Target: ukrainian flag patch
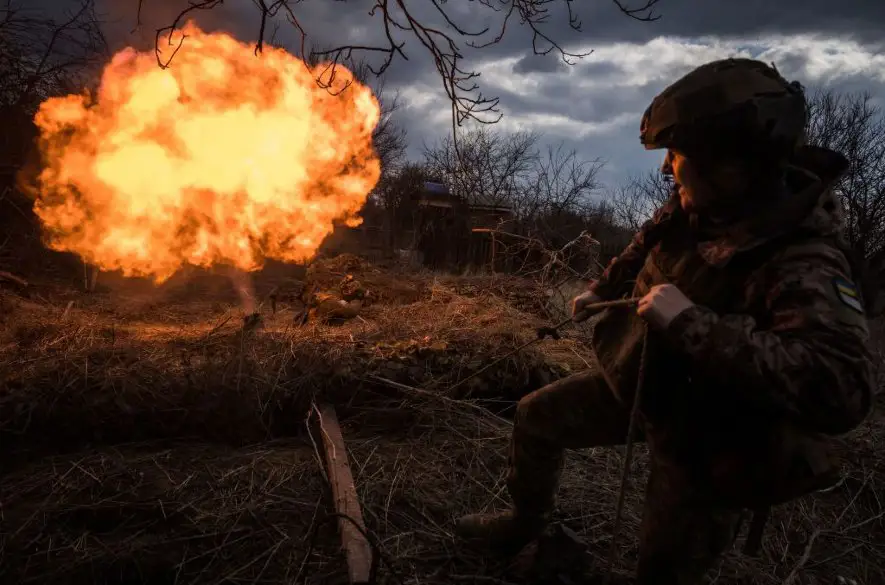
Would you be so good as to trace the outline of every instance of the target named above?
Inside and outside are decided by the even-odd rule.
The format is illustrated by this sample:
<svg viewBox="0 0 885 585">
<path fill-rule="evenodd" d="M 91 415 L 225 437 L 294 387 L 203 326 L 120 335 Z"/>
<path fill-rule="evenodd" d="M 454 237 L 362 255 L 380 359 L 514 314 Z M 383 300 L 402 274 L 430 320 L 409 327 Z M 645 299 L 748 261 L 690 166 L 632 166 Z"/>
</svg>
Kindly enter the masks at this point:
<svg viewBox="0 0 885 585">
<path fill-rule="evenodd" d="M 851 282 L 843 278 L 833 278 L 833 285 L 837 295 L 841 302 L 850 308 L 859 313 L 863 314 L 864 312 L 861 296 L 856 286 Z"/>
</svg>

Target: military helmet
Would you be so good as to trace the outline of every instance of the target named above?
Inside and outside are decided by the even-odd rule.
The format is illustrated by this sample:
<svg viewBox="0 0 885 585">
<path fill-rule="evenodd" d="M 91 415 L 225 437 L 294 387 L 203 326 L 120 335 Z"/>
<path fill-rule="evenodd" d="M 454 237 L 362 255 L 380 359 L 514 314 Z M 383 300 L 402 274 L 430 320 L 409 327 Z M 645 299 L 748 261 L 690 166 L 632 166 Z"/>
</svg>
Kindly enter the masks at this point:
<svg viewBox="0 0 885 585">
<path fill-rule="evenodd" d="M 807 110 L 803 88 L 799 83 L 786 81 L 775 68 L 757 60 L 735 58 L 715 61 L 698 67 L 668 87 L 653 100 L 642 117 L 640 139 L 646 149 L 674 148 L 688 154 L 738 153 L 749 149 L 758 154 L 780 158 L 788 156 L 803 142 L 807 117 Z"/>
</svg>

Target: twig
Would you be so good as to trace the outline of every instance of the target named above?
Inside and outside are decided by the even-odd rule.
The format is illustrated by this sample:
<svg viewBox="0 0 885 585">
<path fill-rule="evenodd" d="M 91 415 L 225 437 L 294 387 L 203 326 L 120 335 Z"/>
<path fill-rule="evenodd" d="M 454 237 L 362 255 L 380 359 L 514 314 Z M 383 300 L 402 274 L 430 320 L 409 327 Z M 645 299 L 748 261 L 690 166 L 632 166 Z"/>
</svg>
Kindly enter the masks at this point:
<svg viewBox="0 0 885 585">
<path fill-rule="evenodd" d="M 792 585 L 800 572 L 805 566 L 810 558 L 812 549 L 816 541 L 825 531 L 818 527 L 812 532 L 801 556 L 781 585 Z M 826 532 L 832 531 L 842 522 L 847 512 L 854 504 L 865 488 L 869 479 L 869 475 L 866 475 L 863 482 L 856 492 L 845 506 L 833 524 Z"/>
<path fill-rule="evenodd" d="M 531 30 L 533 53 L 541 56 L 556 52 L 564 64 L 570 65 L 593 52 L 573 53 L 543 30 L 550 17 L 550 0 L 481 0 L 476 4 L 501 15 L 496 34 L 488 39 L 489 27 L 473 30 L 456 21 L 443 1 L 429 0 L 441 26 L 437 26 L 418 16 L 405 0 L 375 0 L 368 17 L 379 17 L 384 40 L 377 44 L 343 44 L 324 50 L 306 51 L 307 30 L 291 7 L 297 0 L 253 0 L 259 14 L 255 53 L 260 54 L 266 41 L 267 22 L 281 11 L 300 36 L 301 55 L 305 58 L 323 58 L 329 66 L 318 75 L 317 82 L 331 90 L 336 67 L 343 61 L 351 61 L 355 52 L 382 56 L 381 65 L 368 67 L 377 76 L 382 76 L 397 57 L 409 61 L 402 35 L 410 37 L 428 52 L 441 79 L 444 91 L 451 105 L 451 115 L 453 131 L 469 120 L 484 124 L 492 124 L 500 120 L 499 98 L 484 96 L 476 82 L 480 73 L 463 68 L 464 55 L 457 39 L 467 39 L 466 45 L 475 50 L 499 44 L 503 39 L 511 22 L 515 21 Z M 165 62 L 161 57 L 160 40 L 165 34 L 171 43 L 173 34 L 191 13 L 200 10 L 211 10 L 223 4 L 222 0 L 193 0 L 170 24 L 156 31 L 157 60 L 161 67 L 167 67 L 181 46 L 183 37 Z M 635 20 L 652 21 L 658 18 L 651 9 L 660 0 L 648 0 L 639 8 L 629 8 L 617 0 L 612 0 L 622 13 Z M 561 0 L 570 29 L 580 33 L 583 25 L 574 12 L 573 0 Z M 143 0 L 139 0 L 135 28 L 139 28 Z"/>
<path fill-rule="evenodd" d="M 796 579 L 799 573 L 808 561 L 810 557 L 812 549 L 821 532 L 821 528 L 816 528 L 811 535 L 805 548 L 800 558 L 783 582 L 782 585 L 792 585 Z"/>
<path fill-rule="evenodd" d="M 493 414 L 488 409 L 468 401 L 462 400 L 457 400 L 444 395 L 398 382 L 376 375 L 369 375 L 367 379 L 376 381 L 387 385 L 391 387 L 428 397 L 452 405 L 466 407 L 479 412 L 500 422 L 510 425 L 511 422 L 499 416 Z"/>
</svg>

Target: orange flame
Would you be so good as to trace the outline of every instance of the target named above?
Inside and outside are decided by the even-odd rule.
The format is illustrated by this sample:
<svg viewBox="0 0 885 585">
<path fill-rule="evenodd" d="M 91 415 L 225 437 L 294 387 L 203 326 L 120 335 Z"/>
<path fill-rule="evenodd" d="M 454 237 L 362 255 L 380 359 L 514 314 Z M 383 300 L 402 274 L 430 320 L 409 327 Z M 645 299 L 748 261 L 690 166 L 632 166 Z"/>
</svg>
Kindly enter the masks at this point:
<svg viewBox="0 0 885 585">
<path fill-rule="evenodd" d="M 380 177 L 380 161 L 372 146 L 372 135 L 381 111 L 370 89 L 354 80 L 349 70 L 321 65 L 311 69 L 301 60 L 281 49 L 269 48 L 256 58 L 251 47 L 223 33 L 207 34 L 190 23 L 183 29 L 184 41 L 172 40 L 165 58 L 178 48 L 169 68 L 158 67 L 155 53 L 140 53 L 130 48 L 117 53 L 104 71 L 97 96 L 73 95 L 45 100 L 36 115 L 45 165 L 38 178 L 35 210 L 46 228 L 49 247 L 74 253 L 105 270 L 121 270 L 126 276 L 149 276 L 160 283 L 185 264 L 204 266 L 229 264 L 246 271 L 258 270 L 267 258 L 300 263 L 312 257 L 337 220 L 359 225 L 357 214 Z M 316 84 L 317 77 L 333 86 L 329 90 Z"/>
</svg>

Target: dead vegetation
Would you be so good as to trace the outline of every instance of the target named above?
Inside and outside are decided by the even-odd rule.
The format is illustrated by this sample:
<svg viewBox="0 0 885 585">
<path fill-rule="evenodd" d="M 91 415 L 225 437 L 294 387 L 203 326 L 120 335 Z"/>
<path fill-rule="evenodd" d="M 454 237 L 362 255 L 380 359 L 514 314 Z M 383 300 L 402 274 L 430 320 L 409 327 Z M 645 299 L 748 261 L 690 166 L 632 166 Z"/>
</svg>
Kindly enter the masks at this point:
<svg viewBox="0 0 885 585">
<path fill-rule="evenodd" d="M 282 301 L 273 315 L 265 304 L 263 327 L 245 331 L 235 295 L 212 278 L 172 284 L 149 293 L 127 290 L 85 295 L 59 287 L 35 288 L 29 300 L 7 291 L 0 298 L 0 445 L 0 581 L 23 583 L 235 583 L 335 583 L 347 580 L 319 455 L 322 430 L 316 427 L 316 403 L 330 400 L 338 408 L 367 525 L 384 556 L 378 578 L 390 583 L 524 582 L 525 574 L 459 546 L 451 532 L 452 520 L 462 513 L 507 505 L 503 479 L 510 412 L 514 399 L 546 382 L 584 367 L 590 353 L 572 330 L 561 340 L 546 340 L 474 376 L 464 396 L 452 397 L 447 389 L 534 336 L 534 328 L 555 319 L 542 291 L 529 281 L 497 276 L 454 278 L 383 269 L 341 258 L 321 266 L 330 282 L 343 272 L 352 275 L 379 298 L 343 326 L 293 325 L 297 304 Z M 881 459 L 882 423 L 877 417 L 846 441 L 847 476 L 836 490 L 777 509 L 759 560 L 730 554 L 716 583 L 830 584 L 840 575 L 868 585 L 885 581 Z M 592 574 L 604 571 L 622 455 L 620 450 L 595 449 L 572 454 L 561 491 L 559 520 L 587 540 Z M 634 563 L 646 457 L 641 449 L 627 505 L 618 573 L 625 578 Z M 258 299 L 292 281 L 276 275 L 255 281 Z"/>
</svg>

